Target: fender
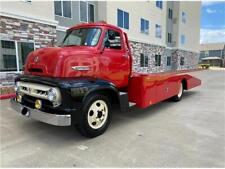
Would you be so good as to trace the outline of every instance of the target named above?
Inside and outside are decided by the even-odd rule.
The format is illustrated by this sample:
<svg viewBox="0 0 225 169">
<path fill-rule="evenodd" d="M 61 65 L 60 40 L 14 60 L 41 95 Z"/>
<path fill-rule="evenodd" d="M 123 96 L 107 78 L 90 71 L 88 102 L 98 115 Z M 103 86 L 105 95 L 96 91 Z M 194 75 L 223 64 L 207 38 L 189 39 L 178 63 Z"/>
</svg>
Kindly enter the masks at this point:
<svg viewBox="0 0 225 169">
<path fill-rule="evenodd" d="M 27 75 L 19 75 L 16 79 L 16 81 L 21 81 L 34 83 L 38 84 L 42 84 L 54 87 L 58 87 L 60 90 L 63 98 L 61 99 L 63 100 L 62 104 L 59 108 L 63 109 L 76 110 L 80 111 L 84 102 L 89 95 L 94 92 L 99 92 L 110 91 L 115 97 L 119 104 L 122 112 L 127 109 L 128 101 L 128 99 L 127 94 L 120 95 L 120 93 L 113 83 L 110 82 L 105 80 L 88 77 L 66 78 L 55 78 L 39 76 Z"/>
</svg>

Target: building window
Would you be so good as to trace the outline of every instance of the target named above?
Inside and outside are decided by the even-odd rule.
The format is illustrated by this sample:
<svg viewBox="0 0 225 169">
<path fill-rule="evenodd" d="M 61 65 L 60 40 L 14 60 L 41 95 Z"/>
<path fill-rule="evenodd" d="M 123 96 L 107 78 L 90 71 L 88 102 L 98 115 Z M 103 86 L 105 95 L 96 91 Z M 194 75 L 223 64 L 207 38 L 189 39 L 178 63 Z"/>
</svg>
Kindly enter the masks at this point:
<svg viewBox="0 0 225 169">
<path fill-rule="evenodd" d="M 21 42 L 9 41 L 5 40 L 1 40 L 0 51 L 0 71 L 16 71 L 23 70 L 23 67 L 25 63 L 25 61 L 29 53 L 34 50 L 34 43 Z"/>
<path fill-rule="evenodd" d="M 155 35 L 157 38 L 161 38 L 162 36 L 162 30 L 161 25 L 156 24 L 155 27 L 156 31 L 155 29 L 156 33 L 155 31 L 156 34 Z"/>
<path fill-rule="evenodd" d="M 72 13 L 71 10 L 71 1 L 54 1 L 55 15 L 60 16 L 62 16 L 68 18 L 72 18 L 71 13 Z"/>
<path fill-rule="evenodd" d="M 182 12 L 182 23 L 186 23 L 186 13 L 184 12 Z"/>
<path fill-rule="evenodd" d="M 3 41 L 2 39 L 1 44 L 2 48 L 9 49 L 15 49 L 15 42 L 13 41 Z"/>
<path fill-rule="evenodd" d="M 161 55 L 155 55 L 155 66 L 161 66 Z"/>
<path fill-rule="evenodd" d="M 173 11 L 170 7 L 168 10 L 168 18 L 171 19 L 173 18 Z"/>
<path fill-rule="evenodd" d="M 18 46 L 18 50 L 19 64 L 19 70 L 22 71 L 23 69 L 23 67 L 25 63 L 27 57 L 30 52 L 34 50 L 34 43 L 21 42 L 17 42 Z"/>
<path fill-rule="evenodd" d="M 167 38 L 167 42 L 170 43 L 172 42 L 172 34 L 170 33 L 168 33 Z"/>
<path fill-rule="evenodd" d="M 113 30 L 109 30 L 106 32 L 105 39 L 105 44 L 108 40 L 108 44 L 107 48 L 119 50 L 121 50 L 121 37 L 119 32 Z"/>
<path fill-rule="evenodd" d="M 161 10 L 163 8 L 163 4 L 162 0 L 158 1 L 156 1 L 156 7 L 160 8 Z"/>
<path fill-rule="evenodd" d="M 149 32 L 149 21 L 142 18 L 141 19 L 141 33 L 143 33 L 148 34 Z"/>
<path fill-rule="evenodd" d="M 185 35 L 181 35 L 181 43 L 183 46 L 186 42 L 186 40 Z"/>
<path fill-rule="evenodd" d="M 181 57 L 180 60 L 180 65 L 183 66 L 184 64 L 184 57 Z"/>
<path fill-rule="evenodd" d="M 144 55 L 142 52 L 140 55 L 140 67 L 148 67 L 148 55 Z"/>
<path fill-rule="evenodd" d="M 95 20 L 95 6 L 92 4 L 85 1 L 80 1 L 80 21 L 83 22 L 94 22 Z"/>
<path fill-rule="evenodd" d="M 169 55 L 167 58 L 167 66 L 171 66 L 171 57 Z"/>
<path fill-rule="evenodd" d="M 3 56 L 3 65 L 1 65 L 2 69 L 1 67 L 1 71 L 15 71 L 17 70 L 16 61 L 16 55 L 10 55 L 5 54 L 1 55 Z"/>
<path fill-rule="evenodd" d="M 129 13 L 126 12 L 119 9 L 117 9 L 117 25 L 122 28 L 129 29 Z"/>
<path fill-rule="evenodd" d="M 88 21 L 90 22 L 94 22 L 95 21 L 94 16 L 95 16 L 94 13 L 94 5 L 89 3 L 88 6 Z"/>
</svg>

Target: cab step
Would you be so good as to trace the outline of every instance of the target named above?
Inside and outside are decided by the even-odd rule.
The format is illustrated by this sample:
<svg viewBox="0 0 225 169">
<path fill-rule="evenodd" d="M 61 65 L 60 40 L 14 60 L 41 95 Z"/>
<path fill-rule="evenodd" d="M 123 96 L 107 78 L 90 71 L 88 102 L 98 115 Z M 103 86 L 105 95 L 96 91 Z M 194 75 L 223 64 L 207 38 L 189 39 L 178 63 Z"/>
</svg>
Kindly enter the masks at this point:
<svg viewBox="0 0 225 169">
<path fill-rule="evenodd" d="M 131 102 L 129 102 L 128 99 L 128 93 L 124 92 L 119 92 L 120 104 L 121 111 L 124 112 L 128 111 L 129 108 L 135 106 L 136 104 L 137 103 Z"/>
<path fill-rule="evenodd" d="M 137 104 L 133 102 L 129 102 L 129 107 L 132 107 L 136 105 Z"/>
</svg>

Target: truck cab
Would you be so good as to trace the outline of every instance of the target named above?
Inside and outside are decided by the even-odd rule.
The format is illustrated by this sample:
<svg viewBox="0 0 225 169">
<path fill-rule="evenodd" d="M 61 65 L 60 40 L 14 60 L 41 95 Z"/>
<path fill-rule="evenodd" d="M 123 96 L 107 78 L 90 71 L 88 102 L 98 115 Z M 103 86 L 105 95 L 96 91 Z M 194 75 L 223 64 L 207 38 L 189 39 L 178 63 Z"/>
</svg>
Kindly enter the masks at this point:
<svg viewBox="0 0 225 169">
<path fill-rule="evenodd" d="M 201 84 L 200 80 L 187 74 L 174 72 L 172 73 L 146 74 L 136 73 L 132 72 L 132 57 L 127 34 L 117 27 L 109 24 L 100 22 L 101 23 L 92 23 L 76 25 L 68 30 L 61 46 L 57 47 L 50 47 L 38 49 L 30 53 L 27 58 L 25 66 L 24 73 L 16 78 L 16 98 L 11 100 L 12 107 L 22 115 L 46 123 L 58 126 L 75 126 L 82 135 L 89 137 L 95 137 L 103 133 L 110 124 L 112 107 L 116 104 L 120 106 L 121 112 L 127 111 L 129 107 L 135 105 L 140 108 L 145 108 L 166 99 L 170 98 L 176 101 L 181 100 L 184 90 L 188 90 Z"/>
<path fill-rule="evenodd" d="M 45 48 L 39 49 L 31 53 L 30 54 L 26 62 L 24 74 L 36 75 L 40 76 L 49 77 L 67 78 L 84 77 L 91 77 L 95 78 L 104 79 L 114 84 L 118 88 L 126 87 L 128 84 L 129 77 L 131 73 L 131 68 L 130 66 L 131 58 L 129 46 L 126 34 L 119 28 L 112 25 L 102 23 L 96 24 L 83 24 L 73 27 L 68 30 L 66 35 L 61 46 L 57 47 Z"/>
</svg>

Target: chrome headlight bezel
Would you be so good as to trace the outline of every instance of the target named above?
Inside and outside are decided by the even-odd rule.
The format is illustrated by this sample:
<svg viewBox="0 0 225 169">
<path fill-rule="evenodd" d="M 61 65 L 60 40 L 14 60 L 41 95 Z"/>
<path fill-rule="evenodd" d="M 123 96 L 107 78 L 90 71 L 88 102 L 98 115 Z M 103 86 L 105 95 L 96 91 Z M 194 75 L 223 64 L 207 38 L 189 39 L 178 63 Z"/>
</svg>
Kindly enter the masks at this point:
<svg viewBox="0 0 225 169">
<path fill-rule="evenodd" d="M 47 96 L 48 100 L 52 102 L 54 107 L 55 106 L 56 106 L 60 104 L 61 103 L 61 99 L 60 92 L 55 88 L 50 88 L 47 92 Z"/>
<path fill-rule="evenodd" d="M 50 89 L 49 89 L 47 93 L 47 97 L 49 101 L 54 102 L 57 100 L 57 90 L 53 88 L 52 88 Z"/>
</svg>

